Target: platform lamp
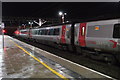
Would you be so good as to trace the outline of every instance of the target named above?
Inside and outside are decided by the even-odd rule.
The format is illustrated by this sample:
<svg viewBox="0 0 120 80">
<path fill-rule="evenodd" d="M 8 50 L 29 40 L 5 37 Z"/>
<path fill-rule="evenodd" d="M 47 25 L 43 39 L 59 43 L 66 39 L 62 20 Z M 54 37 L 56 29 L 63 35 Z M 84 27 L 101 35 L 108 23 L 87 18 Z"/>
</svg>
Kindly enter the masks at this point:
<svg viewBox="0 0 120 80">
<path fill-rule="evenodd" d="M 3 36 L 2 40 L 3 44 L 3 50 L 4 48 L 4 33 L 7 31 L 4 30 L 5 26 L 3 22 L 0 22 L 0 27 L 2 30 L 2 38 Z"/>
<path fill-rule="evenodd" d="M 59 14 L 60 15 L 62 19 L 62 23 L 65 23 L 65 15 L 67 15 L 67 13 L 64 13 L 60 11 Z"/>
<path fill-rule="evenodd" d="M 29 25 L 30 23 L 30 28 L 32 28 L 32 26 L 33 22 L 28 22 Z"/>
<path fill-rule="evenodd" d="M 25 30 L 26 26 L 25 23 L 24 25 L 23 23 L 22 25 Z"/>
</svg>

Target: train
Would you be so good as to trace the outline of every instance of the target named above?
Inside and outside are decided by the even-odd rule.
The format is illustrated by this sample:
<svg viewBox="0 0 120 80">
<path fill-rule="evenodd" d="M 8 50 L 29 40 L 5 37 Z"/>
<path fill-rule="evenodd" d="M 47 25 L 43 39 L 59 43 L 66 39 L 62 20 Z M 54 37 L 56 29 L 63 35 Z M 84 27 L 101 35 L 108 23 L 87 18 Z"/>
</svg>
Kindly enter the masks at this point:
<svg viewBox="0 0 120 80">
<path fill-rule="evenodd" d="M 78 53 L 96 58 L 101 60 L 105 60 L 112 63 L 113 62 L 120 62 L 120 19 L 112 19 L 110 20 L 102 20 L 98 21 L 82 22 L 74 22 L 61 24 L 55 25 L 49 25 L 33 28 L 24 29 L 16 30 L 15 32 L 15 36 L 18 37 L 28 40 L 36 41 L 40 43 L 55 47 L 63 50 L 74 51 L 77 53 Z M 88 53 L 85 52 L 87 51 Z"/>
</svg>

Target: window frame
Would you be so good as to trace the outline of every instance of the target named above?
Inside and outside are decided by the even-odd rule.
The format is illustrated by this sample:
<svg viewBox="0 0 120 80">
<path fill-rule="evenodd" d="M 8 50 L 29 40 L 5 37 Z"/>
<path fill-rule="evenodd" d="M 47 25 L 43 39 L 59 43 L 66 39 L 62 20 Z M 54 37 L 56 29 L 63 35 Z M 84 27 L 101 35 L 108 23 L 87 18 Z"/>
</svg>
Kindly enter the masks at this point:
<svg viewBox="0 0 120 80">
<path fill-rule="evenodd" d="M 113 30 L 113 38 L 120 38 L 120 24 L 115 24 Z M 116 31 L 117 31 L 117 32 L 116 33 Z"/>
</svg>

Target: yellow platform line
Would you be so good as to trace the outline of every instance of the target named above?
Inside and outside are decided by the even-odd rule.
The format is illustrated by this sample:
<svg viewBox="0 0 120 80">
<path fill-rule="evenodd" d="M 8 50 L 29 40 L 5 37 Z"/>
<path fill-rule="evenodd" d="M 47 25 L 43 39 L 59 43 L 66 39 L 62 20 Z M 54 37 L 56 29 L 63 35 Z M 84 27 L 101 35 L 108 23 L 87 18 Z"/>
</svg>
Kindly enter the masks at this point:
<svg viewBox="0 0 120 80">
<path fill-rule="evenodd" d="M 52 72 L 61 78 L 65 80 L 69 80 L 69 79 L 59 73 L 53 69 L 43 62 L 39 60 L 39 59 L 32 55 L 27 51 L 16 43 L 12 40 L 11 40 L 16 46 L 22 50 L 33 58 L 44 66 Z"/>
</svg>

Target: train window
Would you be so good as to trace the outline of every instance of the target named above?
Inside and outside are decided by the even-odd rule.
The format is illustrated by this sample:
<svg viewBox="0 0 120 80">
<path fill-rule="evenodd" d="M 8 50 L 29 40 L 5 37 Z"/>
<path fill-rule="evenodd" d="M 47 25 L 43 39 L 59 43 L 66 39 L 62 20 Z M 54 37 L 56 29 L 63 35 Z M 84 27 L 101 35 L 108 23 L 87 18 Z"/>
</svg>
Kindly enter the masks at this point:
<svg viewBox="0 0 120 80">
<path fill-rule="evenodd" d="M 41 30 L 41 35 L 44 35 L 44 30 Z"/>
<path fill-rule="evenodd" d="M 41 31 L 40 29 L 38 35 L 41 35 Z"/>
<path fill-rule="evenodd" d="M 47 31 L 47 35 L 49 35 L 50 30 L 48 28 Z"/>
<path fill-rule="evenodd" d="M 22 34 L 23 34 L 23 31 L 19 32 Z"/>
<path fill-rule="evenodd" d="M 50 29 L 48 29 L 48 31 L 47 35 L 50 35 Z"/>
<path fill-rule="evenodd" d="M 85 27 L 82 27 L 82 30 L 81 35 L 84 36 L 85 34 Z"/>
<path fill-rule="evenodd" d="M 59 35 L 59 30 L 60 32 L 59 28 L 55 28 L 57 29 L 54 29 L 54 35 Z"/>
<path fill-rule="evenodd" d="M 43 35 L 45 35 L 45 28 L 43 31 Z"/>
<path fill-rule="evenodd" d="M 37 31 L 37 36 L 39 34 L 39 30 L 35 30 Z"/>
<path fill-rule="evenodd" d="M 76 28 L 75 32 L 74 36 L 75 34 L 75 37 L 77 37 L 77 32 L 78 32 Z"/>
<path fill-rule="evenodd" d="M 35 34 L 37 35 L 37 30 L 35 30 Z"/>
<path fill-rule="evenodd" d="M 46 29 L 42 30 L 42 34 L 45 35 L 45 30 Z"/>
<path fill-rule="evenodd" d="M 114 27 L 113 38 L 120 38 L 120 24 L 115 24 Z"/>
<path fill-rule="evenodd" d="M 32 30 L 32 34 L 34 35 L 34 30 Z"/>
<path fill-rule="evenodd" d="M 53 35 L 54 29 L 50 29 L 50 35 Z"/>
<path fill-rule="evenodd" d="M 27 31 L 21 31 L 22 34 L 27 34 Z"/>
<path fill-rule="evenodd" d="M 34 34 L 36 35 L 36 30 L 34 30 Z"/>
<path fill-rule="evenodd" d="M 44 30 L 44 35 L 47 35 L 47 30 Z"/>
<path fill-rule="evenodd" d="M 45 30 L 45 35 L 48 35 L 49 31 L 49 29 Z"/>
<path fill-rule="evenodd" d="M 66 31 L 67 38 L 70 38 L 71 32 L 71 28 L 69 28 L 71 27 L 67 28 L 67 33 Z"/>
</svg>

